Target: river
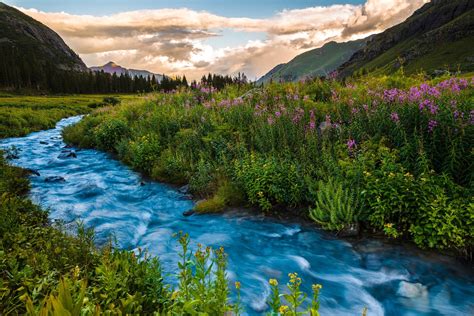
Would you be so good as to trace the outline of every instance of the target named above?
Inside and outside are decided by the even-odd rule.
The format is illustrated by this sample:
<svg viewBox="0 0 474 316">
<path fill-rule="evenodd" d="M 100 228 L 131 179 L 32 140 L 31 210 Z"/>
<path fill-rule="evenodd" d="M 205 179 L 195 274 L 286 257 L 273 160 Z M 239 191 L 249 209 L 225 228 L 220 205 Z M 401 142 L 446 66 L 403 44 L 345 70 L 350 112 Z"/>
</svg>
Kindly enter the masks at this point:
<svg viewBox="0 0 474 316">
<path fill-rule="evenodd" d="M 224 247 L 229 256 L 228 278 L 232 283 L 237 280 L 242 283 L 242 298 L 247 314 L 258 315 L 264 312 L 266 298 L 269 293 L 268 279 L 277 278 L 281 284 L 286 284 L 288 272 L 296 272 L 303 278 L 303 288 L 309 293 L 312 283 L 322 283 L 321 315 L 360 315 L 364 307 L 368 307 L 370 315 L 474 315 L 474 275 L 472 267 L 459 264 L 454 259 L 418 251 L 409 247 L 394 246 L 378 240 L 366 240 L 354 243 L 338 239 L 312 226 L 269 219 L 244 211 L 221 214 L 184 217 L 181 213 L 193 207 L 193 201 L 170 186 L 145 179 L 106 153 L 94 150 L 75 150 L 77 157 L 66 157 L 60 131 L 63 127 L 78 121 L 81 117 L 71 117 L 60 121 L 54 129 L 33 133 L 25 137 L 5 139 L 0 142 L 0 148 L 17 147 L 19 155 L 12 163 L 22 167 L 38 170 L 40 175 L 31 177 L 31 197 L 34 202 L 50 210 L 50 219 L 72 223 L 80 220 L 96 231 L 98 244 L 104 243 L 113 233 L 120 248 L 135 250 L 140 247 L 159 257 L 166 272 L 172 281 L 179 250 L 173 234 L 181 230 L 190 234 L 194 246 L 199 242 L 206 246 Z M 51 182 L 44 181 L 49 177 L 63 177 Z"/>
</svg>

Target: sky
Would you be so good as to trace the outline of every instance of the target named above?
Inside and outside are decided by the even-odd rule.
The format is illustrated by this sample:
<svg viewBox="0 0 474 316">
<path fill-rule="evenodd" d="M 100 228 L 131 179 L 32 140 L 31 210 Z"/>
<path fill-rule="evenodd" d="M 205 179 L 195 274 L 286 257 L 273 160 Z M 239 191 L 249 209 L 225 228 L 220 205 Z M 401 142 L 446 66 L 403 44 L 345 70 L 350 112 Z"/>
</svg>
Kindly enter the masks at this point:
<svg viewBox="0 0 474 316">
<path fill-rule="evenodd" d="M 330 41 L 340 42 L 362 38 L 382 31 L 403 21 L 429 0 L 132 0 L 80 0 L 6 0 L 7 4 L 14 6 L 56 31 L 72 49 L 76 51 L 88 66 L 97 66 L 112 61 L 127 68 L 142 69 L 170 75 L 185 75 L 191 79 L 197 79 L 207 73 L 233 74 L 244 72 L 250 79 L 257 79 L 279 63 L 287 62 L 302 52 L 319 47 Z"/>
</svg>

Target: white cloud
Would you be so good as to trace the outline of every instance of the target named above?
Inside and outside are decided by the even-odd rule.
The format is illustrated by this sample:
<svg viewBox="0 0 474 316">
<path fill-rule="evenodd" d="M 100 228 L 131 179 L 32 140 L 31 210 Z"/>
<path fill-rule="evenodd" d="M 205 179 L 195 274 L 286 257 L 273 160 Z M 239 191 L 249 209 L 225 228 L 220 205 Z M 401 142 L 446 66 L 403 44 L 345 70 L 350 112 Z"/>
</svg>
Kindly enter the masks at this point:
<svg viewBox="0 0 474 316">
<path fill-rule="evenodd" d="M 23 12 L 47 25 L 60 34 L 65 40 L 83 59 L 89 65 L 100 65 L 112 60 L 128 68 L 142 68 L 160 73 L 175 74 L 184 74 L 195 79 L 208 72 L 230 73 L 244 72 L 251 78 L 261 75 L 277 64 L 287 61 L 301 52 L 318 47 L 331 40 L 341 41 L 360 38 L 376 33 L 401 22 L 429 0 L 368 0 L 364 5 L 337 5 L 282 11 L 267 19 L 237 18 L 230 18 L 203 11 L 195 11 L 187 9 L 169 9 L 132 11 L 106 16 L 74 15 L 63 12 L 56 13 L 20 8 Z M 220 36 L 223 29 L 249 33 L 262 32 L 266 34 L 266 38 L 256 41 L 249 40 L 237 46 L 217 48 L 205 42 L 209 38 Z"/>
</svg>

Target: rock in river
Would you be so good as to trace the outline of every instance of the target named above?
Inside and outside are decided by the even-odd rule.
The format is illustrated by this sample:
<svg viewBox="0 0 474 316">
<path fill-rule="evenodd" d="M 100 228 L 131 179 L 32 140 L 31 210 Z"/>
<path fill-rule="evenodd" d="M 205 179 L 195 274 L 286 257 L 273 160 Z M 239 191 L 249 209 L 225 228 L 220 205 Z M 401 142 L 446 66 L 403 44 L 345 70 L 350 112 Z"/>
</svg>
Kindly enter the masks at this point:
<svg viewBox="0 0 474 316">
<path fill-rule="evenodd" d="M 397 293 L 400 296 L 408 298 L 427 297 L 428 293 L 427 287 L 419 283 L 412 283 L 404 281 L 399 282 L 399 287 Z"/>
<path fill-rule="evenodd" d="M 63 177 L 59 176 L 50 176 L 45 178 L 45 182 L 52 183 L 64 182 L 66 181 Z"/>
</svg>

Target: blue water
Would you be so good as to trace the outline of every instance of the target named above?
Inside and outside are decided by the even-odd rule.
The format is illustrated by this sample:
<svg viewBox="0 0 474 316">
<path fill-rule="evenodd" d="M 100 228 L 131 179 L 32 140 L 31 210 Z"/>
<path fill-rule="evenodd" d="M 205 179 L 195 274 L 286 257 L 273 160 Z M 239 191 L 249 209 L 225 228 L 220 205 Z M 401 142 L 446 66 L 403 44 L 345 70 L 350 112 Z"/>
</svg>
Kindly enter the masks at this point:
<svg viewBox="0 0 474 316">
<path fill-rule="evenodd" d="M 354 244 L 337 239 L 311 226 L 272 220 L 243 212 L 232 212 L 221 215 L 209 215 L 185 217 L 181 213 L 193 207 L 193 203 L 172 187 L 143 179 L 137 174 L 105 153 L 93 150 L 77 150 L 77 158 L 58 158 L 64 146 L 60 132 L 64 126 L 77 122 L 80 118 L 74 117 L 60 121 L 55 129 L 33 133 L 26 137 L 6 139 L 0 143 L 0 148 L 18 147 L 19 158 L 11 161 L 16 165 L 38 170 L 41 176 L 31 176 L 31 198 L 37 203 L 50 210 L 50 218 L 72 223 L 81 220 L 89 227 L 95 227 L 98 243 L 104 242 L 112 233 L 116 238 L 119 246 L 128 249 L 146 248 L 153 254 L 159 256 L 166 272 L 170 274 L 175 273 L 178 247 L 173 233 L 180 231 L 189 232 L 194 244 L 198 242 L 213 247 L 223 246 L 229 256 L 228 278 L 232 283 L 237 280 L 242 283 L 244 303 L 248 314 L 257 315 L 264 312 L 266 298 L 269 293 L 268 278 L 278 278 L 281 284 L 287 282 L 287 272 L 298 272 L 304 281 L 304 287 L 308 292 L 312 283 L 323 284 L 321 309 L 322 315 L 360 315 L 364 307 L 368 307 L 370 315 L 474 315 L 474 275 L 472 267 L 460 265 L 452 259 L 383 243 L 375 240 L 368 240 Z M 412 295 L 398 291 L 405 284 L 419 283 L 419 291 Z M 62 176 L 66 181 L 50 183 L 44 180 L 51 176 Z"/>
</svg>

